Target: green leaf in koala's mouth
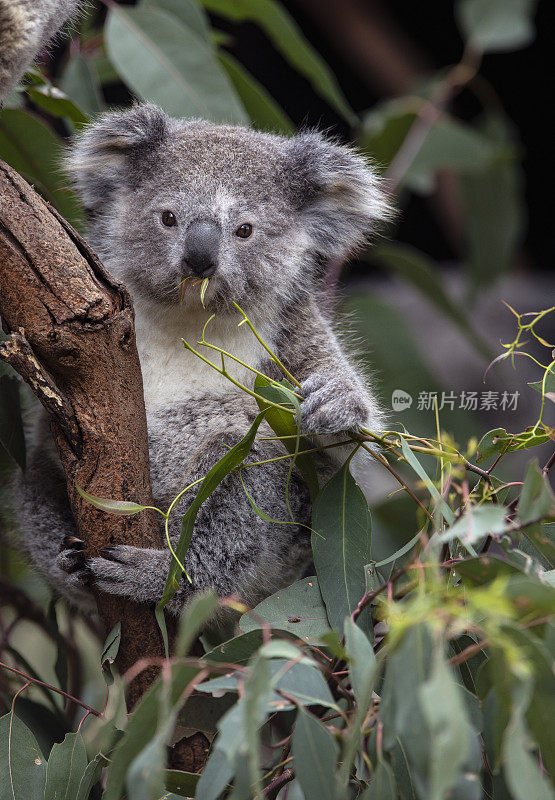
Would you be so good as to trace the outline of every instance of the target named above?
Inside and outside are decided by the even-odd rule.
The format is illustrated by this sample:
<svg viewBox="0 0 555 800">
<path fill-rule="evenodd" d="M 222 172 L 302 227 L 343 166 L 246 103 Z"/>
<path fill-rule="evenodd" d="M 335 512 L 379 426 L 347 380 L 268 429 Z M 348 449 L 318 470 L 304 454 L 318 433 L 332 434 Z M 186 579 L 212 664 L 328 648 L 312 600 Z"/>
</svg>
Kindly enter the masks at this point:
<svg viewBox="0 0 555 800">
<path fill-rule="evenodd" d="M 202 307 L 205 308 L 204 299 L 205 295 L 209 282 L 209 278 L 205 278 L 201 283 L 200 296 Z"/>
</svg>

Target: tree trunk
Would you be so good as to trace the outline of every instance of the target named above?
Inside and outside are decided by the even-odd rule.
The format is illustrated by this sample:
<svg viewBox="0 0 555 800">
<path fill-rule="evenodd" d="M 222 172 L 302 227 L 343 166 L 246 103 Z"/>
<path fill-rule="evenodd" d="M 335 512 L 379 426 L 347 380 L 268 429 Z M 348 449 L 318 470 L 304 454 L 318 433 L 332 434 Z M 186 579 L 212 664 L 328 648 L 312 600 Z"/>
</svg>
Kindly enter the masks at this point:
<svg viewBox="0 0 555 800">
<path fill-rule="evenodd" d="M 80 236 L 9 167 L 0 161 L 0 313 L 5 331 L 12 334 L 1 345 L 0 356 L 19 372 L 51 415 L 52 429 L 66 477 L 71 508 L 87 553 L 92 556 L 109 544 L 130 543 L 140 547 L 162 547 L 161 533 L 154 511 L 126 517 L 104 513 L 83 500 L 76 490 L 76 483 L 91 494 L 152 505 L 146 419 L 140 366 L 135 341 L 133 307 L 126 288 L 112 279 Z M 96 592 L 99 613 L 107 631 L 119 620 L 122 624 L 122 637 L 117 663 L 122 673 L 140 658 L 159 658 L 164 654 L 161 638 L 152 609 L 129 600 Z M 155 669 L 141 674 L 130 686 L 129 699 L 132 705 L 151 682 Z"/>
<path fill-rule="evenodd" d="M 152 505 L 146 420 L 141 369 L 136 347 L 132 301 L 125 287 L 106 273 L 98 258 L 78 234 L 14 171 L 0 160 L 0 315 L 5 332 L 11 334 L 0 346 L 0 358 L 10 363 L 28 384 L 51 416 L 53 434 L 67 480 L 67 488 L 72 511 L 87 554 L 94 556 L 106 545 L 131 544 L 140 547 L 163 548 L 164 542 L 155 512 L 147 511 L 129 517 L 106 514 L 85 501 L 76 490 L 76 484 L 92 495 Z M 99 614 L 107 632 L 120 620 L 122 632 L 117 664 L 122 674 L 140 659 L 159 659 L 164 656 L 163 643 L 152 607 L 95 590 Z M 197 772 L 205 763 L 209 740 L 200 732 L 181 742 L 170 758 L 174 767 Z M 141 672 L 131 683 L 128 690 L 128 703 L 133 706 L 153 681 L 159 670 L 154 666 Z"/>
</svg>

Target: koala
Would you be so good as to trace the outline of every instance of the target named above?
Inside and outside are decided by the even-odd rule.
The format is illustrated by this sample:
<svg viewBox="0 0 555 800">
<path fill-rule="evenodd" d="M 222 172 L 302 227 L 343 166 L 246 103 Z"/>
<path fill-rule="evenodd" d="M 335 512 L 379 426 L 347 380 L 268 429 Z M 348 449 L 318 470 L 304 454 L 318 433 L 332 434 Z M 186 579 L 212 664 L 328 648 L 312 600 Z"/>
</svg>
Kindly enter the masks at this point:
<svg viewBox="0 0 555 800">
<path fill-rule="evenodd" d="M 81 6 L 80 0 L 0 0 L 0 103 L 16 85 L 34 58 L 45 48 L 61 27 Z"/>
<path fill-rule="evenodd" d="M 128 286 L 135 302 L 137 343 L 143 374 L 154 503 L 164 511 L 183 488 L 201 477 L 247 432 L 259 410 L 255 400 L 186 349 L 180 340 L 191 342 L 209 358 L 215 353 L 197 343 L 211 314 L 205 337 L 244 363 L 227 358 L 226 368 L 241 383 L 252 388 L 255 376 L 244 364 L 278 379 L 284 377 L 242 320 L 234 301 L 248 314 L 258 332 L 300 383 L 302 432 L 308 436 L 329 435 L 366 425 L 376 431 L 383 425 L 380 407 L 332 329 L 322 302 L 322 265 L 331 258 L 346 258 L 364 243 L 390 209 L 375 174 L 358 154 L 310 130 L 288 138 L 241 127 L 172 119 L 154 105 L 140 105 L 129 110 L 104 114 L 77 136 L 66 163 L 89 219 L 88 238 L 108 270 Z M 244 468 L 231 473 L 201 507 L 184 564 L 193 584 L 184 578 L 167 609 L 177 615 L 194 592 L 213 587 L 221 597 L 236 595 L 251 607 L 297 578 L 311 557 L 309 495 L 301 477 L 293 469 L 286 503 L 289 458 L 251 466 L 284 455 L 284 448 L 264 422 Z M 37 421 L 27 472 L 20 479 L 19 517 L 23 527 L 23 547 L 46 578 L 71 601 L 84 607 L 90 600 L 89 586 L 151 604 L 160 600 L 171 560 L 170 549 L 141 549 L 127 544 L 105 548 L 98 557 L 86 560 L 69 511 L 61 469 L 57 462 L 44 417 Z M 338 468 L 328 449 L 316 460 L 321 484 Z M 181 514 L 177 512 L 170 521 L 170 537 L 174 546 L 179 538 Z M 244 489 L 267 515 L 283 524 L 264 520 L 255 514 Z M 202 304 L 198 280 L 209 278 Z M 191 500 L 193 488 L 180 503 L 182 512 Z"/>
</svg>

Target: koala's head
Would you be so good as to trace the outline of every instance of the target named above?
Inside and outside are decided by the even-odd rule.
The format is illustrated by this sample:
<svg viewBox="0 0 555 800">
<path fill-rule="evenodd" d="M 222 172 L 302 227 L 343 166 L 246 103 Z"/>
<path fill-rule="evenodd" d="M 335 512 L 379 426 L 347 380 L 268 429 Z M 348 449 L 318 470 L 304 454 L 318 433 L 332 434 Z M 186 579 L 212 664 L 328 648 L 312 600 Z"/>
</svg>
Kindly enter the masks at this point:
<svg viewBox="0 0 555 800">
<path fill-rule="evenodd" d="M 317 279 L 319 263 L 332 257 L 346 257 L 364 243 L 377 221 L 387 216 L 387 206 L 375 176 L 361 157 L 311 131 L 288 139 L 239 127 L 172 119 L 153 105 L 142 105 L 127 111 L 104 114 L 78 137 L 67 163 L 90 220 L 90 239 L 108 268 L 127 284 L 133 294 L 173 306 L 180 298 L 180 285 L 185 278 L 210 278 L 205 297 L 206 307 L 212 310 L 228 307 L 234 301 L 245 305 L 284 298 Z M 199 303 L 199 290 L 188 289 L 195 281 L 187 280 L 184 303 Z"/>
</svg>

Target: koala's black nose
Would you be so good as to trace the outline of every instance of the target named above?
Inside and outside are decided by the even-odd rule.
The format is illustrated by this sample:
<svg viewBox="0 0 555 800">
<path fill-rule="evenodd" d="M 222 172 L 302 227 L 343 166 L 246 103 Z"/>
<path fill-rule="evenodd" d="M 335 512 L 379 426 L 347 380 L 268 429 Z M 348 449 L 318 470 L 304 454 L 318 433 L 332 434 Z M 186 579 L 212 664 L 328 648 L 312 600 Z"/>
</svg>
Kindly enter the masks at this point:
<svg viewBox="0 0 555 800">
<path fill-rule="evenodd" d="M 200 220 L 190 224 L 187 230 L 185 243 L 184 266 L 188 267 L 194 275 L 204 278 L 212 276 L 215 272 L 217 267 L 221 236 L 221 230 L 218 224 L 209 220 Z"/>
</svg>

